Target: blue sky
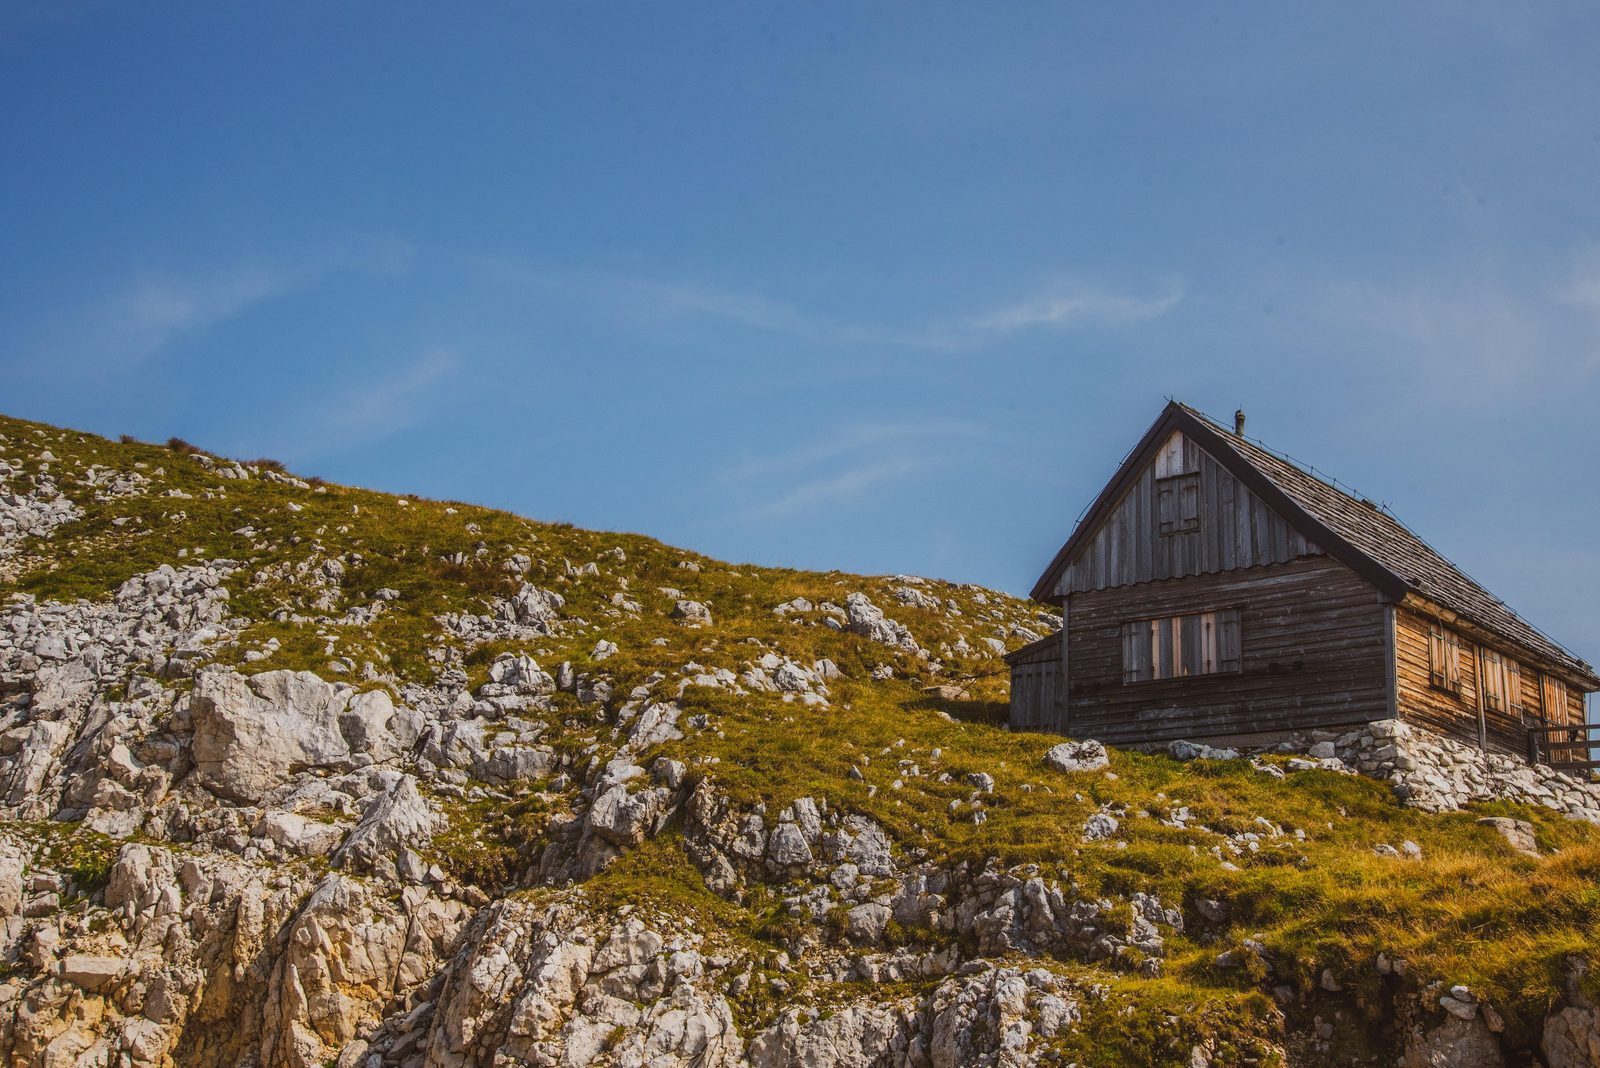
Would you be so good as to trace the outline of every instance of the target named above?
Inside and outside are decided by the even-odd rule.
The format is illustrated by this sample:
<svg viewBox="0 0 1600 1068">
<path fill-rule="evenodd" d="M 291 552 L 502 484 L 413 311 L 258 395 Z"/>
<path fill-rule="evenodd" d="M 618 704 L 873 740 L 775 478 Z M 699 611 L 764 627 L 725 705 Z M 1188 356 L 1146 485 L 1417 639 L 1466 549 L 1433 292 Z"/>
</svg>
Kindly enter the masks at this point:
<svg viewBox="0 0 1600 1068">
<path fill-rule="evenodd" d="M 822 568 L 920 572 L 1025 592 L 1088 501 L 1170 394 L 1224 417 L 1245 407 L 1252 433 L 1379 499 L 1525 615 L 1589 659 L 1600 660 L 1596 404 L 1600 348 L 1600 9 L 1580 4 L 1249 5 L 635 4 L 72 4 L 3 0 L 0 15 L 0 410 L 115 435 L 182 436 L 232 456 L 275 456 L 302 473 L 652 535 L 729 559 Z"/>
</svg>

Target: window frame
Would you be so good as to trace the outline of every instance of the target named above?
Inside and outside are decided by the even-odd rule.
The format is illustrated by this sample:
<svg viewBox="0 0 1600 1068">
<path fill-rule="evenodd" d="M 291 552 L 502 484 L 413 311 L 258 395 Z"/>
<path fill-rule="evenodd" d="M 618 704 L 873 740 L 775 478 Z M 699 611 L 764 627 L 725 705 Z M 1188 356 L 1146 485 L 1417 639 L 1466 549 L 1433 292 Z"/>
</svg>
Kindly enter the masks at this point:
<svg viewBox="0 0 1600 1068">
<path fill-rule="evenodd" d="M 1200 528 L 1200 472 L 1195 471 L 1177 473 L 1155 478 L 1156 532 L 1162 538 L 1197 532 Z M 1171 501 L 1171 514 L 1169 518 L 1167 504 Z"/>
<path fill-rule="evenodd" d="M 1162 615 L 1135 617 L 1121 621 L 1118 630 L 1121 647 L 1121 675 L 1124 686 L 1152 682 L 1169 682 L 1215 675 L 1242 673 L 1244 648 L 1243 605 L 1227 605 L 1216 608 Z M 1231 625 L 1234 636 L 1235 656 L 1226 660 L 1225 628 Z M 1184 637 L 1186 620 L 1192 620 L 1198 642 L 1192 651 Z M 1143 642 L 1144 656 L 1137 656 L 1135 642 Z M 1204 629 L 1209 619 L 1212 628 L 1209 640 Z M 1171 673 L 1158 673 L 1164 665 Z"/>
</svg>

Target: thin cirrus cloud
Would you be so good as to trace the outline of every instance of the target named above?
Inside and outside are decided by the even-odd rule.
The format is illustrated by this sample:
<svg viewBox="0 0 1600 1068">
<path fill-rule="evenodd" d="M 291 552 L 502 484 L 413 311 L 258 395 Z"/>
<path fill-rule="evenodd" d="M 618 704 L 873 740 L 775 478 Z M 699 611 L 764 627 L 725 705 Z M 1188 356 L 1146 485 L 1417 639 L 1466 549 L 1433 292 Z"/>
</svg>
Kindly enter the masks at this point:
<svg viewBox="0 0 1600 1068">
<path fill-rule="evenodd" d="M 278 446 L 281 451 L 302 461 L 368 445 L 427 421 L 438 398 L 438 385 L 459 372 L 463 364 L 457 352 L 445 348 L 427 351 L 397 369 L 386 378 L 366 381 L 359 387 L 335 397 L 307 415 L 291 439 L 284 440 Z"/>
<path fill-rule="evenodd" d="M 1501 406 L 1518 397 L 1544 389 L 1550 378 L 1572 382 L 1600 373 L 1600 272 L 1590 260 L 1581 260 L 1564 277 L 1516 278 L 1509 271 L 1411 279 L 1378 285 L 1370 282 L 1334 285 L 1309 306 L 1317 320 L 1354 335 L 1385 378 L 1401 378 L 1409 389 L 1425 387 L 1429 395 L 1465 404 Z"/>
<path fill-rule="evenodd" d="M 872 487 L 925 469 L 932 465 L 928 459 L 905 456 L 882 460 L 866 462 L 829 475 L 792 485 L 774 499 L 747 509 L 746 516 L 755 519 L 773 519 L 791 515 L 804 510 L 858 497 Z"/>
<path fill-rule="evenodd" d="M 263 267 L 246 267 L 218 277 L 194 278 L 153 277 L 138 280 L 126 290 L 113 296 L 90 321 L 92 334 L 98 341 L 96 349 L 133 362 L 159 351 L 178 336 L 232 319 L 251 307 L 290 292 L 310 282 L 301 272 L 289 272 Z"/>
<path fill-rule="evenodd" d="M 1185 295 L 1182 283 L 1168 282 L 1152 297 L 1114 292 L 1073 282 L 1059 283 L 1040 297 L 961 319 L 932 321 L 922 325 L 894 326 L 843 321 L 803 311 L 793 305 L 756 294 L 739 293 L 702 286 L 635 282 L 631 288 L 636 295 L 656 302 L 661 313 L 696 314 L 724 319 L 750 327 L 819 341 L 881 344 L 937 350 L 966 350 L 1023 330 L 1124 326 L 1160 318 L 1178 305 Z"/>
<path fill-rule="evenodd" d="M 1177 306 L 1184 296 L 1184 286 L 1178 282 L 1169 280 L 1158 294 L 1148 297 L 1139 297 L 1087 287 L 1074 283 L 1063 283 L 1041 298 L 1003 308 L 973 320 L 974 330 L 995 334 L 1005 334 L 1034 327 L 1067 328 L 1081 326 L 1120 326 L 1159 318 Z"/>
<path fill-rule="evenodd" d="M 746 496 L 755 499 L 741 511 L 746 519 L 757 521 L 781 518 L 801 511 L 859 498 L 868 490 L 937 466 L 941 446 L 963 439 L 970 441 L 988 435 L 978 424 L 954 420 L 935 420 L 925 422 L 881 423 L 856 426 L 783 452 L 748 459 L 724 471 L 719 481 L 739 486 Z"/>
<path fill-rule="evenodd" d="M 412 255 L 406 244 L 388 239 L 358 239 L 341 246 L 299 250 L 291 255 L 223 263 L 192 271 L 143 270 L 110 286 L 104 294 L 73 308 L 45 338 L 39 355 L 53 362 L 64 355 L 108 369 L 135 367 L 153 358 L 178 340 L 237 318 L 266 303 L 315 289 L 341 270 L 377 275 L 402 272 Z"/>
<path fill-rule="evenodd" d="M 690 281 L 670 281 L 574 269 L 559 269 L 478 257 L 474 264 L 510 284 L 552 290 L 604 307 L 607 311 L 651 324 L 677 318 L 719 321 L 757 330 L 831 344 L 874 344 L 917 349 L 955 351 L 980 347 L 999 338 L 1029 329 L 1066 329 L 1127 326 L 1166 316 L 1183 301 L 1186 289 L 1181 281 L 1167 279 L 1151 295 L 1125 293 L 1075 280 L 1060 280 L 1032 298 L 962 317 L 936 317 L 907 324 L 862 322 L 806 310 L 792 303 L 763 294 Z"/>
</svg>

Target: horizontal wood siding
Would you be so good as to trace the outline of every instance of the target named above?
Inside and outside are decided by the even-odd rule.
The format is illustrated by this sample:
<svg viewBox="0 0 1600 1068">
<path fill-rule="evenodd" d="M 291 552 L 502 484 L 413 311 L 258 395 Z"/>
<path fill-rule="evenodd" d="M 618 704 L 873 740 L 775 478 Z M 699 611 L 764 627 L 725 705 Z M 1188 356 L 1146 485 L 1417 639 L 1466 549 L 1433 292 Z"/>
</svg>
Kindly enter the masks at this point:
<svg viewBox="0 0 1600 1068">
<path fill-rule="evenodd" d="M 1175 434 L 1142 473 L 1063 576 L 1056 594 L 1077 593 L 1284 562 L 1322 553 L 1320 549 L 1291 526 L 1214 459 L 1181 434 Z M 1161 480 L 1197 474 L 1199 483 L 1199 527 L 1190 533 L 1159 534 Z"/>
<path fill-rule="evenodd" d="M 1537 668 L 1503 648 L 1498 652 L 1516 667 L 1510 672 L 1516 692 L 1508 693 L 1504 709 L 1489 709 L 1483 694 L 1484 647 L 1453 628 L 1404 606 L 1396 609 L 1396 669 L 1398 708 L 1402 717 L 1425 728 L 1511 755 L 1524 756 L 1528 749 L 1527 725 L 1583 723 L 1583 694 L 1573 686 L 1563 684 L 1560 707 L 1550 698 L 1550 680 Z M 1461 687 L 1456 694 L 1431 685 L 1428 635 L 1436 626 L 1456 637 Z"/>
<path fill-rule="evenodd" d="M 1427 729 L 1477 743 L 1479 739 L 1478 706 L 1479 666 L 1475 644 L 1458 636 L 1458 666 L 1461 689 L 1458 695 L 1435 689 L 1430 682 L 1429 639 L 1432 622 L 1402 606 L 1395 611 L 1397 708 L 1403 718 Z"/>
<path fill-rule="evenodd" d="M 1387 618 L 1378 590 L 1329 557 L 1311 557 L 1288 563 L 1076 594 L 1069 601 L 1070 686 L 1064 702 L 1071 734 L 1120 744 L 1353 725 L 1388 715 Z M 1177 615 L 1233 607 L 1241 609 L 1241 670 L 1167 680 L 1123 683 L 1122 624 L 1126 620 L 1160 614 Z"/>
</svg>

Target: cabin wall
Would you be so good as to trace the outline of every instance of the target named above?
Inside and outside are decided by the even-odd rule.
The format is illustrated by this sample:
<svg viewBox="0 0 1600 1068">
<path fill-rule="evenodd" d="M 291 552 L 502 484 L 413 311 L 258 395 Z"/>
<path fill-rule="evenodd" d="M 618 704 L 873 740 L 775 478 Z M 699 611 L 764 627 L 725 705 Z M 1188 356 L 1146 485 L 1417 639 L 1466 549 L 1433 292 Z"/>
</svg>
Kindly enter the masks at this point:
<svg viewBox="0 0 1600 1068">
<path fill-rule="evenodd" d="M 1395 637 L 1397 706 L 1400 716 L 1420 726 L 1504 753 L 1521 756 L 1527 755 L 1527 725 L 1584 723 L 1583 691 L 1573 684 L 1565 687 L 1565 700 L 1558 706 L 1552 698 L 1552 688 L 1544 675 L 1526 659 L 1501 652 L 1517 663 L 1520 676 L 1520 706 L 1497 711 L 1483 707 L 1481 645 L 1457 631 L 1404 605 L 1395 609 Z M 1432 686 L 1429 656 L 1429 634 L 1436 625 L 1455 635 L 1459 647 L 1460 692 L 1452 693 Z"/>
<path fill-rule="evenodd" d="M 1068 637 L 1071 660 L 1070 685 L 1064 701 L 1067 733 L 1119 744 L 1348 726 L 1388 716 L 1388 619 L 1379 591 L 1331 558 L 1320 556 L 1274 565 L 1074 594 L 1069 601 Z M 1241 671 L 1163 680 L 1123 683 L 1121 629 L 1124 621 L 1159 615 L 1174 615 L 1230 607 L 1241 609 Z"/>
<path fill-rule="evenodd" d="M 1063 595 L 1292 561 L 1323 551 L 1290 525 L 1212 457 L 1182 434 L 1174 434 L 1062 576 L 1055 593 Z M 1159 531 L 1160 475 L 1199 475 L 1198 530 L 1163 535 Z"/>
</svg>

